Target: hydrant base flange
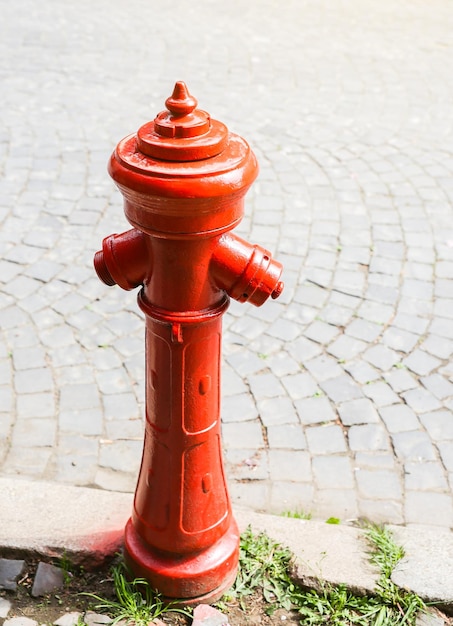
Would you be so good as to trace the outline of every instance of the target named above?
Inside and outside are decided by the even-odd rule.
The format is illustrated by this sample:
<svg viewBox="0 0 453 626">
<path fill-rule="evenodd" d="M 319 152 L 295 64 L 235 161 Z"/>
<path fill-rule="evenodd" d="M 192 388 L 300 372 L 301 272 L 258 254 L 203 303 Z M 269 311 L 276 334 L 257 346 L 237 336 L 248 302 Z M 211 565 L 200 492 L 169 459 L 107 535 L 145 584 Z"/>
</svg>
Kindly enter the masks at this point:
<svg viewBox="0 0 453 626">
<path fill-rule="evenodd" d="M 149 545 L 145 544 L 135 529 L 131 518 L 126 525 L 124 541 L 124 555 L 126 563 L 130 566 L 135 576 L 144 578 L 149 581 L 150 585 L 158 590 L 166 600 L 173 602 L 181 599 L 181 605 L 188 606 L 201 603 L 211 603 L 217 601 L 233 583 L 237 573 L 238 564 L 239 530 L 233 517 L 229 529 L 216 543 L 199 553 L 175 556 L 174 554 L 153 550 Z"/>
</svg>

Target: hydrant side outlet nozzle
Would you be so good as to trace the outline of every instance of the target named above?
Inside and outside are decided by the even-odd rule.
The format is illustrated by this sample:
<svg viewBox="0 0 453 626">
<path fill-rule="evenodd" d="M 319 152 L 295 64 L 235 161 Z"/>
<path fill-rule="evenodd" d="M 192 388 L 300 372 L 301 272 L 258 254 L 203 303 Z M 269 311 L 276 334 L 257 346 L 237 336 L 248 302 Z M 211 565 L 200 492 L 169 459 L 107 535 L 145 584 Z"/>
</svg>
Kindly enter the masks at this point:
<svg viewBox="0 0 453 626">
<path fill-rule="evenodd" d="M 219 287 L 225 290 L 231 297 L 240 302 L 249 302 L 260 307 L 271 295 L 275 300 L 283 289 L 283 284 L 280 280 L 282 265 L 271 258 L 271 253 L 261 246 L 250 244 L 243 239 L 230 233 L 222 236 L 214 252 L 212 259 L 212 269 L 215 280 Z"/>
<path fill-rule="evenodd" d="M 121 234 L 110 235 L 103 240 L 103 249 L 95 253 L 94 266 L 100 280 L 110 286 L 117 284 L 125 290 L 131 290 L 142 284 L 146 278 L 151 276 L 151 268 L 149 250 L 144 233 L 134 228 Z"/>
<path fill-rule="evenodd" d="M 225 476 L 221 438 L 220 383 L 222 319 L 231 298 L 260 306 L 270 297 L 277 298 L 283 289 L 281 264 L 261 245 L 253 245 L 231 233 L 243 216 L 245 195 L 259 172 L 256 158 L 247 142 L 200 109 L 181 80 L 166 101 L 167 109 L 118 144 L 109 162 L 109 172 L 124 197 L 124 214 L 133 228 L 125 233 L 107 236 L 93 263 L 102 282 L 129 290 L 142 285 L 137 299 L 146 321 L 145 357 L 146 424 L 143 451 L 131 518 L 125 528 L 124 556 L 133 574 L 146 579 L 167 599 L 178 599 L 185 604 L 216 601 L 234 581 L 238 567 L 239 533 L 233 514 Z"/>
</svg>

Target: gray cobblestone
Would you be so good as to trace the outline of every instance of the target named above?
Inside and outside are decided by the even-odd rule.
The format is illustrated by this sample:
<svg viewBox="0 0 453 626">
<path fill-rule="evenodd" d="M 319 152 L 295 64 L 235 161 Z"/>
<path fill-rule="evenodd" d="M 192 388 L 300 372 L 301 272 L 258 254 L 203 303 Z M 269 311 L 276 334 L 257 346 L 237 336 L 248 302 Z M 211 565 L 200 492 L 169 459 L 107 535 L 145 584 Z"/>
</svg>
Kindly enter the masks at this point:
<svg viewBox="0 0 453 626">
<path fill-rule="evenodd" d="M 269 445 L 272 449 L 278 449 L 303 450 L 307 447 L 305 434 L 303 428 L 298 424 L 279 424 L 275 425 L 267 426 L 267 434 Z"/>
<path fill-rule="evenodd" d="M 445 526 L 451 526 L 453 517 L 452 495 L 426 491 L 408 491 L 406 495 L 405 516 L 408 523 Z M 436 516 L 432 515 L 432 511 L 436 511 Z"/>
<path fill-rule="evenodd" d="M 401 501 L 402 493 L 402 489 L 398 478 L 395 473 L 388 470 L 373 470 L 362 469 L 356 473 L 359 496 L 365 499 L 372 500 L 384 500 Z"/>
<path fill-rule="evenodd" d="M 420 429 L 420 423 L 414 411 L 404 404 L 397 404 L 380 408 L 379 413 L 384 422 L 389 433 L 395 433 Z"/>
<path fill-rule="evenodd" d="M 389 445 L 386 433 L 381 424 L 371 424 L 369 425 L 354 425 L 349 428 L 348 435 L 350 449 L 354 451 L 385 451 L 389 449 Z"/>
<path fill-rule="evenodd" d="M 453 423 L 451 413 L 450 411 L 442 410 L 430 413 L 425 413 L 420 416 L 420 420 L 428 432 L 433 441 L 436 442 L 443 440 L 453 440 Z"/>
<path fill-rule="evenodd" d="M 344 435 L 342 430 L 338 425 L 325 424 L 327 425 L 316 426 L 312 426 L 305 431 L 309 450 L 311 454 L 315 455 L 320 454 L 333 454 L 346 452 L 347 448 Z"/>
<path fill-rule="evenodd" d="M 313 473 L 316 485 L 320 489 L 354 489 L 354 479 L 350 459 L 345 456 L 332 456 L 314 456 L 312 462 Z"/>
<path fill-rule="evenodd" d="M 419 460 L 431 461 L 436 458 L 434 448 L 427 434 L 419 430 L 414 431 L 410 431 L 395 433 L 392 436 L 393 445 L 396 453 L 400 459 L 404 460 L 421 461 Z"/>
<path fill-rule="evenodd" d="M 319 384 L 323 390 L 333 402 L 338 403 L 344 402 L 362 397 L 363 393 L 360 387 L 352 378 L 345 374 L 341 375 L 341 376 L 324 381 Z"/>
<path fill-rule="evenodd" d="M 439 443 L 438 446 L 443 463 L 448 472 L 453 472 L 453 441 L 446 441 L 448 442 Z"/>
<path fill-rule="evenodd" d="M 245 393 L 222 398 L 222 420 L 227 423 L 232 422 L 237 422 L 253 420 L 259 417 L 257 408 L 255 403 L 251 397 Z"/>
<path fill-rule="evenodd" d="M 366 398 L 362 398 L 339 404 L 338 411 L 343 425 L 348 426 L 355 424 L 364 424 L 375 423 L 379 421 L 379 416 L 372 402 Z"/>
<path fill-rule="evenodd" d="M 268 426 L 278 424 L 285 424 L 298 422 L 297 414 L 290 399 L 286 397 L 281 397 L 279 398 L 271 398 L 259 401 L 257 406 L 261 420 L 264 426 Z"/>
<path fill-rule="evenodd" d="M 297 413 L 302 424 L 308 425 L 335 421 L 336 415 L 328 399 L 321 396 L 317 396 L 315 397 L 299 400 L 295 402 Z"/>
<path fill-rule="evenodd" d="M 446 478 L 442 469 L 437 462 L 409 462 L 404 465 L 405 471 L 405 484 L 407 490 L 416 491 L 431 491 L 448 490 L 448 486 Z"/>
</svg>

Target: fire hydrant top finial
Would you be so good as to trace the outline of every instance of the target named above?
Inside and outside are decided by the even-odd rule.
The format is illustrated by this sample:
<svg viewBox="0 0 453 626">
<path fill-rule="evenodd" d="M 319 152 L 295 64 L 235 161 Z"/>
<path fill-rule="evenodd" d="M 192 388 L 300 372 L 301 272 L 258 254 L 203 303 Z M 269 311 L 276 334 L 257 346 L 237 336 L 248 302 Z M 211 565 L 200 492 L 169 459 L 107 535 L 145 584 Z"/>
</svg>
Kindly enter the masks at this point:
<svg viewBox="0 0 453 626">
<path fill-rule="evenodd" d="M 175 116 L 188 115 L 195 109 L 198 103 L 196 99 L 190 94 L 185 83 L 181 81 L 176 82 L 172 95 L 165 101 L 166 108 Z"/>
<path fill-rule="evenodd" d="M 167 161 L 195 161 L 207 159 L 220 154 L 228 144 L 228 130 L 224 124 L 211 118 L 207 112 L 197 108 L 197 100 L 189 92 L 186 85 L 183 81 L 177 81 L 172 94 L 165 102 L 167 110 L 160 112 L 153 121 L 146 124 L 139 129 L 136 136 L 138 149 L 143 154 L 150 157 Z"/>
</svg>

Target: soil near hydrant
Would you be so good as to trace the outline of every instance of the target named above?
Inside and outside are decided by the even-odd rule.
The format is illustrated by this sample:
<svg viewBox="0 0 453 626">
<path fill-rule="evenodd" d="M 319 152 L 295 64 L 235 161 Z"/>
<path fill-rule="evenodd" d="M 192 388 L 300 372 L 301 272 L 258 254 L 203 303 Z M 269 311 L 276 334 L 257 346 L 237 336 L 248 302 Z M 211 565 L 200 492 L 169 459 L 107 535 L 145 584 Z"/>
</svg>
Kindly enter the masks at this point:
<svg viewBox="0 0 453 626">
<path fill-rule="evenodd" d="M 0 597 L 10 602 L 12 606 L 6 618 L 0 618 L 0 626 L 7 620 L 17 616 L 30 618 L 41 624 L 52 624 L 65 614 L 74 612 L 81 613 L 81 622 L 88 611 L 107 614 L 106 610 L 95 608 L 100 602 L 85 594 L 92 594 L 107 600 L 116 600 L 110 565 L 94 572 L 66 572 L 66 581 L 63 587 L 42 597 L 32 597 L 31 592 L 38 561 L 28 560 L 15 591 L 0 590 Z M 270 626 L 283 623 L 289 626 L 300 625 L 300 618 L 296 612 L 278 609 L 271 615 L 265 614 L 269 606 L 258 593 L 245 597 L 241 602 L 235 601 L 222 602 L 218 609 L 227 617 L 230 626 Z M 171 626 L 190 626 L 192 619 L 176 613 L 169 612 L 160 616 L 161 623 Z"/>
</svg>

